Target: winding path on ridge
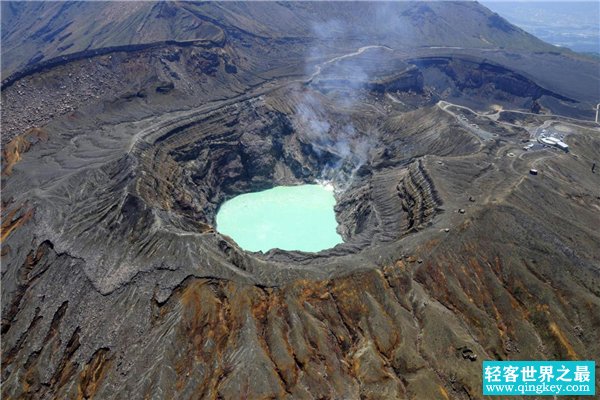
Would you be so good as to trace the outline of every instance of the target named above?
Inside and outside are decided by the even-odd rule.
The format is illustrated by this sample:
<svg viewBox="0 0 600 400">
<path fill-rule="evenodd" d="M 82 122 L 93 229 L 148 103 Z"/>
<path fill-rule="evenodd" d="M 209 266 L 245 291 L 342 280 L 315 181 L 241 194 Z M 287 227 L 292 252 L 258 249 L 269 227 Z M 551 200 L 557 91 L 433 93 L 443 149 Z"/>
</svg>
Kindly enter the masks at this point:
<svg viewBox="0 0 600 400">
<path fill-rule="evenodd" d="M 441 109 L 455 116 L 457 115 L 449 109 L 448 111 L 448 107 L 454 107 L 462 109 L 469 111 L 479 117 L 483 117 L 495 121 L 497 121 L 500 115 L 501 113 L 505 112 L 516 113 L 526 115 L 531 115 L 537 117 L 542 117 L 564 119 L 571 121 L 587 123 L 596 123 L 592 120 L 586 120 L 569 117 L 555 114 L 537 114 L 520 110 L 504 109 L 498 110 L 493 113 L 483 113 L 477 112 L 472 109 L 468 107 L 449 102 L 448 101 L 440 100 L 437 104 Z M 502 121 L 498 121 L 498 122 L 507 124 L 508 125 L 513 125 Z"/>
<path fill-rule="evenodd" d="M 367 45 L 369 46 L 364 46 L 360 48 L 356 51 L 351 53 L 344 54 L 333 58 L 329 60 L 317 65 L 315 71 L 309 78 L 305 83 L 309 83 L 316 77 L 321 73 L 323 66 L 334 63 L 343 59 L 353 57 L 362 54 L 364 51 L 375 48 L 381 48 L 387 50 L 392 51 L 393 49 L 387 46 L 381 45 Z"/>
<path fill-rule="evenodd" d="M 309 84 L 315 77 L 319 75 L 324 66 L 346 58 L 357 56 L 370 49 L 377 48 L 382 48 L 390 51 L 394 50 L 389 47 L 381 45 L 369 45 L 360 48 L 353 52 L 334 57 L 316 66 L 316 71 L 307 79 L 295 79 L 282 82 L 282 83 L 273 85 L 271 80 L 256 87 L 249 92 L 227 99 L 209 103 L 193 110 L 176 112 L 171 113 L 171 117 L 150 126 L 144 129 L 132 137 L 128 151 L 130 153 L 133 151 L 138 141 L 158 130 L 162 130 L 180 121 L 188 121 L 217 110 L 234 103 L 251 99 L 274 91 L 291 84 L 298 83 Z"/>
</svg>

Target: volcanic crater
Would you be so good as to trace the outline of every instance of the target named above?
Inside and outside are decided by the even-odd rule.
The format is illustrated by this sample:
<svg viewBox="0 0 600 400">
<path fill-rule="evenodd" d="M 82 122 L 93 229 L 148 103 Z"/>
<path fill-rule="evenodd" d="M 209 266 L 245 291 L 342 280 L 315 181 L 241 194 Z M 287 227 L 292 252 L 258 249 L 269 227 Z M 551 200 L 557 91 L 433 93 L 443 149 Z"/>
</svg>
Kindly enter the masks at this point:
<svg viewBox="0 0 600 400">
<path fill-rule="evenodd" d="M 353 264 L 362 269 L 369 265 L 349 263 L 350 256 L 369 248 L 375 251 L 383 244 L 395 241 L 427 224 L 441 210 L 442 201 L 422 161 L 407 152 L 390 158 L 390 148 L 402 146 L 381 134 L 383 121 L 378 114 L 357 114 L 355 109 L 337 110 L 337 103 L 303 85 L 293 85 L 270 94 L 223 107 L 197 117 L 193 115 L 165 120 L 136 134 L 125 155 L 98 168 L 76 174 L 70 179 L 82 181 L 91 189 L 70 196 L 66 213 L 44 224 L 40 234 L 47 234 L 58 249 L 95 262 L 93 271 L 102 272 L 92 279 L 101 291 L 110 292 L 137 273 L 153 266 L 158 253 L 160 265 L 167 267 L 206 256 L 228 267 L 216 269 L 209 274 L 268 285 L 281 284 L 300 274 L 348 274 Z M 215 218 L 219 205 L 236 195 L 270 188 L 275 186 L 314 183 L 318 180 L 330 180 L 336 189 L 336 213 L 344 243 L 318 254 L 273 250 L 264 255 L 242 251 L 231 239 L 215 232 Z M 458 130 L 454 134 L 453 144 L 444 153 L 468 153 L 479 147 L 467 132 Z M 316 143 L 311 119 L 297 116 L 307 112 L 317 120 L 330 121 L 326 138 Z M 307 109 L 306 96 L 317 98 L 320 109 Z M 357 158 L 353 147 L 364 146 L 369 140 L 364 159 Z M 348 126 L 352 126 L 353 134 L 347 137 Z M 434 135 L 432 143 L 444 140 Z M 410 141 L 401 145 L 409 149 Z"/>
<path fill-rule="evenodd" d="M 474 2 L 329 3 L 187 3 L 2 3 L 7 44 L 2 87 L 2 342 L 2 395 L 8 398 L 139 398 L 387 398 L 462 399 L 481 398 L 481 359 L 592 359 L 600 356 L 599 179 L 591 164 L 600 158 L 598 127 L 592 120 L 598 92 L 597 61 L 547 45 Z M 336 190 L 336 216 L 344 243 L 317 253 L 290 251 L 247 252 L 214 228 L 219 206 L 236 195 L 277 187 L 330 180 Z M 524 150 L 540 129 L 552 129 L 564 136 L 571 152 L 542 147 Z M 114 26 L 70 22 L 95 13 L 117 19 Z M 24 34 L 24 21 L 34 21 L 35 35 Z"/>
</svg>

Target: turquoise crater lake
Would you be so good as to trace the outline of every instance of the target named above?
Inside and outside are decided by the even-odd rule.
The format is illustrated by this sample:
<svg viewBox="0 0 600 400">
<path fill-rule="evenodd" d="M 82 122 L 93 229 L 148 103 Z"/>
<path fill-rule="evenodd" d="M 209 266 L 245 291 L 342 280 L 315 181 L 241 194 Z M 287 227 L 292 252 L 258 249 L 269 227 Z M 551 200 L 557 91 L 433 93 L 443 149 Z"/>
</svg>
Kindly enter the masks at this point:
<svg viewBox="0 0 600 400">
<path fill-rule="evenodd" d="M 335 199 L 332 188 L 322 185 L 281 186 L 259 192 L 240 195 L 222 204 L 216 216 L 217 231 L 231 237 L 242 248 L 249 251 L 267 251 L 273 248 L 311 252 L 316 252 L 333 247 L 344 241 L 336 231 L 337 225 L 334 209 Z"/>
</svg>

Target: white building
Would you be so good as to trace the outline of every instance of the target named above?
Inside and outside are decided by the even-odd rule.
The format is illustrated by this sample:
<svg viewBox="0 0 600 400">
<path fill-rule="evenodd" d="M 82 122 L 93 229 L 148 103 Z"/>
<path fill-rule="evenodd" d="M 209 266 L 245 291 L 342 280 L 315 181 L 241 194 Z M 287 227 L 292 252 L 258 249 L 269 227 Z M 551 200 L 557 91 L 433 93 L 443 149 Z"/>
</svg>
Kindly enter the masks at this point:
<svg viewBox="0 0 600 400">
<path fill-rule="evenodd" d="M 569 150 L 569 146 L 565 143 L 564 142 L 559 140 L 559 141 L 556 142 L 556 146 L 562 150 L 566 152 L 570 151 Z"/>
<path fill-rule="evenodd" d="M 566 152 L 570 151 L 569 150 L 569 146 L 564 142 L 557 138 L 553 137 L 545 137 L 543 136 L 539 138 L 539 141 L 543 144 L 551 146 L 557 147 Z"/>
</svg>

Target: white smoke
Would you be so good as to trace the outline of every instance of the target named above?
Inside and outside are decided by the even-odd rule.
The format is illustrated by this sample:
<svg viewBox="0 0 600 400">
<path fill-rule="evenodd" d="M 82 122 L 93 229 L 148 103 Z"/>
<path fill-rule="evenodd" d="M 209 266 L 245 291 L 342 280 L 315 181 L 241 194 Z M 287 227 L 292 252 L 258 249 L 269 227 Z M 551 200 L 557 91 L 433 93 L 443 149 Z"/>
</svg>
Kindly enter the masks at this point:
<svg viewBox="0 0 600 400">
<path fill-rule="evenodd" d="M 363 47 L 345 54 L 333 56 L 331 49 L 342 43 L 348 32 L 339 21 L 334 20 L 313 26 L 313 31 L 316 37 L 315 46 L 311 47 L 306 58 L 306 75 L 310 77 L 308 87 L 297 94 L 300 101 L 295 110 L 295 120 L 300 133 L 311 145 L 314 152 L 317 156 L 336 160 L 326 163 L 321 173 L 320 180 L 332 181 L 338 191 L 342 191 L 349 187 L 360 167 L 368 163 L 371 149 L 375 147 L 377 132 L 360 132 L 356 129 L 349 116 L 333 115 L 328 111 L 329 107 L 336 109 L 355 110 L 359 103 L 359 97 L 365 89 L 369 77 L 366 62 L 373 62 L 372 58 L 365 60 L 358 56 L 365 51 L 369 51 L 377 47 L 385 47 L 377 44 Z M 343 83 L 343 96 L 330 96 L 324 101 L 324 95 L 318 92 L 319 80 L 324 73 Z"/>
</svg>

